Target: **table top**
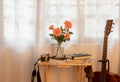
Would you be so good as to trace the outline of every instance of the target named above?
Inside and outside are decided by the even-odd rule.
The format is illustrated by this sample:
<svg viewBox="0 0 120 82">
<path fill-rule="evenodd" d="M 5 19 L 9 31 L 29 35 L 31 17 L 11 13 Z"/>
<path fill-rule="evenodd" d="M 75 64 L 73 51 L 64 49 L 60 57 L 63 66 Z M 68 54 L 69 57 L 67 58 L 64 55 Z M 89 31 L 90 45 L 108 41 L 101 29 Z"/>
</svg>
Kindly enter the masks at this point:
<svg viewBox="0 0 120 82">
<path fill-rule="evenodd" d="M 77 62 L 75 60 L 75 63 L 73 59 L 73 61 L 65 60 L 58 60 L 52 59 L 49 61 L 41 62 L 37 63 L 40 65 L 47 66 L 91 66 L 91 62 L 85 62 L 81 61 Z"/>
</svg>

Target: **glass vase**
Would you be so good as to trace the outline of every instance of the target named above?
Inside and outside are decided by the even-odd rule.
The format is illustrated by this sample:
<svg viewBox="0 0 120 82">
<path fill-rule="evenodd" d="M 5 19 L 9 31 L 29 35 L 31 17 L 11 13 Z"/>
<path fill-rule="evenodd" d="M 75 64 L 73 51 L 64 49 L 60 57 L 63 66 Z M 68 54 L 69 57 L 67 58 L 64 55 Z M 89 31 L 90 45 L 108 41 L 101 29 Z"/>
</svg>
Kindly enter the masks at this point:
<svg viewBox="0 0 120 82">
<path fill-rule="evenodd" d="M 61 44 L 57 44 L 56 55 L 55 57 L 58 58 L 64 58 L 64 50 L 62 46 L 61 48 Z"/>
</svg>

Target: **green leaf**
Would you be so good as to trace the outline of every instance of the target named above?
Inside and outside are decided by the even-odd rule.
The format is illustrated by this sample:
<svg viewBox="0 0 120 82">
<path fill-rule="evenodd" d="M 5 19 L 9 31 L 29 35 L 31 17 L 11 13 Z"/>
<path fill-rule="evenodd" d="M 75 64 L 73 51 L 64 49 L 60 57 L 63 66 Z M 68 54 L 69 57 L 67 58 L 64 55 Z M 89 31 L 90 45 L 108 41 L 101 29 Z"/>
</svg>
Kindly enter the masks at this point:
<svg viewBox="0 0 120 82">
<path fill-rule="evenodd" d="M 70 39 L 67 39 L 68 42 Z"/>
<path fill-rule="evenodd" d="M 69 34 L 73 34 L 74 33 L 70 31 Z"/>
<path fill-rule="evenodd" d="M 67 29 L 67 32 L 69 32 L 69 29 Z"/>
<path fill-rule="evenodd" d="M 64 35 L 62 35 L 61 38 L 64 39 Z"/>
<path fill-rule="evenodd" d="M 65 27 L 63 30 L 64 31 L 66 31 Z"/>
<path fill-rule="evenodd" d="M 48 34 L 52 37 L 53 37 L 53 34 Z"/>
<path fill-rule="evenodd" d="M 61 25 L 60 27 L 62 29 L 63 29 Z"/>
<path fill-rule="evenodd" d="M 62 40 L 65 42 L 66 42 L 66 40 Z"/>
</svg>

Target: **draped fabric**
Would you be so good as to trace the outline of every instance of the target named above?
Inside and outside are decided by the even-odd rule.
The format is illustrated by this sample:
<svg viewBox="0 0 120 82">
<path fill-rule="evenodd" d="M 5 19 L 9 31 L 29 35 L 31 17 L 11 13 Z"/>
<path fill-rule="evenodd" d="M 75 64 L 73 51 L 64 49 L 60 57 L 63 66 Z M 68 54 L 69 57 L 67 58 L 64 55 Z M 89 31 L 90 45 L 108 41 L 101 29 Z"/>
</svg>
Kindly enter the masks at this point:
<svg viewBox="0 0 120 82">
<path fill-rule="evenodd" d="M 96 61 L 102 57 L 103 40 L 106 21 L 108 19 L 114 19 L 114 24 L 112 30 L 114 31 L 110 33 L 108 43 L 108 59 L 109 57 L 111 63 L 110 66 L 110 71 L 115 73 L 120 74 L 120 63 L 119 65 L 120 59 L 120 5 L 120 0 L 66 0 L 0 0 L 0 82 L 30 82 L 31 80 L 31 76 L 34 62 L 39 58 L 41 54 L 50 53 L 51 55 L 55 55 L 56 41 L 52 40 L 49 36 L 50 31 L 48 29 L 49 25 L 53 24 L 56 26 L 61 26 L 65 20 L 69 20 L 71 21 L 73 25 L 71 31 L 72 29 L 73 33 L 75 34 L 71 35 L 71 40 L 62 44 L 64 48 L 64 53 L 66 54 L 70 54 L 76 52 L 88 53 L 92 54 L 95 58 L 93 61 L 93 67 L 94 71 L 99 70 L 100 70 L 100 65 L 102 65 Z M 73 81 L 75 77 L 72 69 L 66 70 L 68 69 L 60 70 L 62 69 L 50 68 L 54 70 L 52 70 L 52 75 L 50 76 L 54 76 L 57 78 L 52 79 L 51 78 L 52 82 L 59 82 L 59 80 L 62 82 L 66 81 L 67 82 L 73 82 Z M 57 77 L 57 76 L 61 76 L 61 79 L 65 77 L 64 81 Z M 60 74 L 57 74 L 53 71 L 57 71 L 58 69 Z M 43 78 L 43 76 L 40 77 Z"/>
<path fill-rule="evenodd" d="M 35 35 L 35 28 L 36 30 L 35 23 L 35 1 L 33 0 L 0 0 L 0 82 L 30 82 L 31 80 L 31 75 L 33 67 L 34 53 L 33 54 L 34 49 Z"/>
</svg>

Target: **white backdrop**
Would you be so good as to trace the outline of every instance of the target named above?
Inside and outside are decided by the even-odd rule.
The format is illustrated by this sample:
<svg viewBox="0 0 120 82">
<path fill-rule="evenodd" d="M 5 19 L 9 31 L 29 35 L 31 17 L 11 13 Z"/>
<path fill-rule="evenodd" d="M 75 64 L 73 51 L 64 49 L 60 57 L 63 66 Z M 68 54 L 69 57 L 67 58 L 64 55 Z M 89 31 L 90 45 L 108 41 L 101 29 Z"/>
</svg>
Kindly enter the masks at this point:
<svg viewBox="0 0 120 82">
<path fill-rule="evenodd" d="M 108 48 L 108 58 L 110 59 L 111 65 L 111 72 L 115 73 L 120 74 L 120 66 L 119 61 L 120 63 L 120 29 L 120 0 L 98 0 L 100 1 L 94 0 L 40 0 L 16 0 L 18 1 L 10 0 L 0 0 L 0 82 L 30 82 L 31 78 L 31 73 L 33 69 L 33 65 L 35 61 L 39 58 L 41 54 L 49 52 L 52 56 L 54 54 L 54 50 L 55 48 L 56 42 L 52 40 L 49 36 L 49 32 L 48 27 L 49 25 L 54 24 L 57 26 L 59 26 L 63 24 L 64 20 L 68 19 L 72 22 L 73 26 L 72 30 L 74 34 L 72 36 L 70 41 L 62 44 L 63 47 L 64 45 L 64 53 L 67 54 L 77 52 L 83 52 L 92 54 L 95 58 L 93 61 L 93 67 L 94 71 L 99 70 L 100 70 L 100 63 L 97 62 L 98 59 L 101 59 L 102 53 L 103 41 L 105 25 L 107 19 L 114 19 L 114 23 L 115 23 L 113 30 L 109 37 Z M 74 68 L 69 69 L 63 68 L 63 70 L 54 68 L 50 68 L 52 69 L 52 77 L 57 77 L 55 78 L 51 78 L 52 82 L 61 82 L 61 77 L 62 79 L 63 77 L 62 82 L 73 82 L 75 79 L 75 74 L 73 70 Z M 59 70 L 58 74 L 54 73 Z"/>
</svg>

